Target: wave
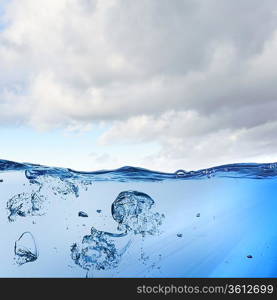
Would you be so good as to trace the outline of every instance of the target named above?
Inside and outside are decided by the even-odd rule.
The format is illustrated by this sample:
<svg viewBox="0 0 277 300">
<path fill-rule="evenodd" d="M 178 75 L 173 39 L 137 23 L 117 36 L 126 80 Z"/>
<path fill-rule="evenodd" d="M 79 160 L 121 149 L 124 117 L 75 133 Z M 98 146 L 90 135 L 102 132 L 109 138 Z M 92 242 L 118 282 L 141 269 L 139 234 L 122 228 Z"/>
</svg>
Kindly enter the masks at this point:
<svg viewBox="0 0 277 300">
<path fill-rule="evenodd" d="M 176 172 L 170 173 L 155 171 L 137 167 L 127 166 L 112 170 L 101 170 L 89 172 L 78 171 L 68 168 L 51 167 L 37 164 L 27 163 L 21 163 L 0 159 L 0 172 L 15 171 L 24 171 L 26 177 L 30 180 L 35 180 L 37 177 L 46 175 L 63 179 L 78 179 L 83 180 L 87 179 L 97 181 L 117 181 L 121 182 L 136 181 L 148 181 L 181 180 L 188 180 L 203 179 L 215 177 L 220 178 L 241 178 L 258 179 L 275 178 L 277 175 L 277 163 L 241 163 L 229 164 L 193 171 L 177 170 Z"/>
</svg>

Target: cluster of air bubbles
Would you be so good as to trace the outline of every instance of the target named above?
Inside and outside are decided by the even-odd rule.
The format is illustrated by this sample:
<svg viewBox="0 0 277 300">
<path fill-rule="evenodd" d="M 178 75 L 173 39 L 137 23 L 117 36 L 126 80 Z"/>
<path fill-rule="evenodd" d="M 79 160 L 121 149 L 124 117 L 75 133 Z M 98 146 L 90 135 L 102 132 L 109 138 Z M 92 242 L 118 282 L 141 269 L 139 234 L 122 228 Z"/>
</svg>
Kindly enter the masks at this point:
<svg viewBox="0 0 277 300">
<path fill-rule="evenodd" d="M 213 168 L 209 168 L 211 169 L 206 169 L 202 171 L 202 174 L 206 176 L 207 178 L 211 178 L 215 176 L 216 174 L 216 170 Z"/>
<path fill-rule="evenodd" d="M 43 195 L 47 195 L 50 191 L 54 196 L 57 196 L 62 199 L 67 199 L 69 195 L 73 195 L 75 198 L 79 197 L 79 185 L 84 186 L 86 190 L 88 186 L 92 182 L 86 180 L 76 181 L 70 178 L 60 179 L 62 178 L 47 175 L 43 176 L 33 176 L 28 169 L 25 173 L 25 175 L 28 179 L 32 187 L 31 192 L 24 192 L 15 195 L 8 200 L 6 206 L 9 212 L 8 218 L 10 222 L 15 221 L 17 216 L 23 217 L 30 216 L 40 216 L 45 214 L 45 210 L 47 202 L 47 198 Z"/>
<path fill-rule="evenodd" d="M 119 249 L 116 245 L 116 241 L 123 237 L 128 237 L 130 232 L 136 235 L 140 234 L 141 236 L 159 234 L 159 230 L 158 229 L 162 222 L 164 215 L 156 212 L 152 212 L 151 209 L 154 204 L 154 200 L 148 195 L 144 193 L 136 191 L 125 191 L 120 193 L 116 199 L 112 204 L 111 210 L 113 219 L 118 223 L 118 229 L 122 233 L 111 233 L 102 231 L 92 228 L 90 235 L 84 236 L 81 244 L 74 243 L 71 247 L 71 257 L 76 264 L 91 273 L 96 270 L 105 270 L 117 267 L 123 254 L 125 253 L 131 242 L 130 239 L 127 244 Z M 144 260 L 145 256 L 140 258 Z"/>
<path fill-rule="evenodd" d="M 69 194 L 73 194 L 76 198 L 79 197 L 79 188 L 77 184 L 72 182 L 68 180 L 60 180 L 57 184 L 52 186 L 53 193 L 56 195 L 66 196 Z"/>
<path fill-rule="evenodd" d="M 73 177 L 66 177 L 50 175 L 46 174 L 38 175 L 26 169 L 25 173 L 25 177 L 29 180 L 30 184 L 35 184 L 42 188 L 50 189 L 54 195 L 59 196 L 62 198 L 71 194 L 75 196 L 76 198 L 79 197 L 79 191 L 80 193 L 79 187 L 86 191 L 87 191 L 89 186 L 92 185 L 92 180 L 88 179 L 81 179 Z"/>
<path fill-rule="evenodd" d="M 96 228 L 92 227 L 90 235 L 85 235 L 80 246 L 75 243 L 71 246 L 71 257 L 75 263 L 84 269 L 91 272 L 93 270 L 104 270 L 113 268 L 117 267 L 122 256 L 130 244 L 128 243 L 120 250 L 118 250 L 113 239 L 115 237 L 119 238 L 125 236 L 125 234 L 113 234 L 95 229 Z"/>
<path fill-rule="evenodd" d="M 146 265 L 148 260 L 150 259 L 150 256 L 145 254 L 141 248 L 141 252 L 139 260 L 142 261 L 143 264 Z"/>
<path fill-rule="evenodd" d="M 18 265 L 23 265 L 23 264 L 35 261 L 38 257 L 38 252 L 35 240 L 33 236 L 30 232 L 25 232 L 16 240 L 14 248 L 15 260 Z"/>
<path fill-rule="evenodd" d="M 8 218 L 10 222 L 16 221 L 15 220 L 17 216 L 23 217 L 30 216 L 40 216 L 44 214 L 44 205 L 46 201 L 46 197 L 38 192 L 26 193 L 22 193 L 18 194 L 9 199 L 6 206 L 9 213 Z"/>
<path fill-rule="evenodd" d="M 123 255 L 126 251 L 135 237 L 139 235 L 142 237 L 160 234 L 160 227 L 165 216 L 153 210 L 155 202 L 150 196 L 142 192 L 132 190 L 121 192 L 112 204 L 111 209 L 112 216 L 118 225 L 119 233 L 113 233 L 102 231 L 92 228 L 90 234 L 84 236 L 82 240 L 79 244 L 75 243 L 71 246 L 71 257 L 75 263 L 85 270 L 91 272 L 109 269 L 113 269 L 117 267 Z M 8 218 L 10 222 L 15 221 L 17 217 L 40 216 L 45 213 L 45 207 L 49 200 L 45 195 L 51 195 L 66 199 L 71 195 L 75 197 L 79 197 L 79 188 L 83 188 L 87 190 L 88 186 L 92 184 L 91 180 L 82 177 L 78 178 L 73 176 L 57 176 L 53 173 L 45 173 L 40 170 L 25 170 L 25 176 L 30 184 L 30 191 L 23 192 L 15 195 L 8 200 L 6 206 L 8 213 Z M 16 263 L 20 265 L 37 260 L 38 256 L 38 252 L 35 240 L 33 236 L 30 232 L 24 232 L 16 241 L 14 247 L 14 251 Z M 182 170 L 178 170 L 175 176 L 180 177 L 185 176 L 186 172 Z M 78 217 L 88 217 L 88 214 L 84 211 L 78 211 Z M 145 262 L 150 257 L 142 253 L 141 260 Z M 100 214 L 102 209 L 97 209 L 96 212 Z"/>
<path fill-rule="evenodd" d="M 123 231 L 131 231 L 135 234 L 140 234 L 144 236 L 148 234 L 153 235 L 159 233 L 158 229 L 164 219 L 164 215 L 156 212 L 152 212 L 151 209 L 155 201 L 148 195 L 144 193 L 136 191 L 125 191 L 120 193 L 116 199 L 112 204 L 112 208 L 111 209 L 113 218 L 118 224 L 118 230 Z"/>
<path fill-rule="evenodd" d="M 88 180 L 88 179 L 86 180 L 81 180 L 79 184 L 84 191 L 87 191 L 88 189 L 92 184 L 92 180 Z"/>
<path fill-rule="evenodd" d="M 157 255 L 153 253 L 153 254 L 150 255 L 145 253 L 143 249 L 143 247 L 141 247 L 140 258 L 139 256 L 139 261 L 141 261 L 144 266 L 147 267 L 149 273 L 150 272 L 154 269 L 160 269 L 160 264 L 162 257 L 162 255 L 160 254 Z"/>
<path fill-rule="evenodd" d="M 15 195 L 8 200 L 6 206 L 9 214 L 8 217 L 9 221 L 12 222 L 16 220 L 16 217 L 39 216 L 45 214 L 47 199 L 44 195 L 48 193 L 45 191 L 45 187 L 49 188 L 53 191 L 54 195 L 58 195 L 65 196 L 69 194 L 74 194 L 77 198 L 79 195 L 79 191 L 78 186 L 69 181 L 65 181 L 49 176 L 39 177 L 35 178 L 30 175 L 27 170 L 24 175 L 29 179 L 31 185 L 35 185 L 35 188 L 30 192 L 23 192 Z"/>
<path fill-rule="evenodd" d="M 50 189 L 54 195 L 63 198 L 67 197 L 68 195 L 72 195 L 76 197 L 76 198 L 79 197 L 79 188 L 77 183 L 72 180 L 68 179 L 62 179 L 58 177 L 48 176 L 44 176 L 36 179 L 36 183 L 40 185 L 42 189 L 43 188 Z"/>
</svg>

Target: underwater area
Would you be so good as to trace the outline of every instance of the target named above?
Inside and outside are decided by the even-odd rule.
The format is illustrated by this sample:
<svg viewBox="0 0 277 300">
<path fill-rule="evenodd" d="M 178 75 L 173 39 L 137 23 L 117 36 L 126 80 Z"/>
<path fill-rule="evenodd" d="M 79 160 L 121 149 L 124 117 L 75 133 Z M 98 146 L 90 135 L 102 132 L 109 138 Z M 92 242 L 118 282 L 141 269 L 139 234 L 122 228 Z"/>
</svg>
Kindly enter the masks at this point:
<svg viewBox="0 0 277 300">
<path fill-rule="evenodd" d="M 78 172 L 70 169 L 58 168 L 0 160 L 0 222 L 1 256 L 0 277 L 277 277 L 277 164 L 235 164 L 188 172 L 180 169 L 174 173 L 162 173 L 134 167 L 125 167 L 112 171 Z"/>
</svg>

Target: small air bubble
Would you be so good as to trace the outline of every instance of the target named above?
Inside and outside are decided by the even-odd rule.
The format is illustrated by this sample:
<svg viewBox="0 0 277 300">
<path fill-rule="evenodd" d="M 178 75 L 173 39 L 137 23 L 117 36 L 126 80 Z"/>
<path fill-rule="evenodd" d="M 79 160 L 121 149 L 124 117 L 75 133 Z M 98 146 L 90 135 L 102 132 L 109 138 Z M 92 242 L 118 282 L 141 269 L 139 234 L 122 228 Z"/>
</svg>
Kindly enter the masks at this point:
<svg viewBox="0 0 277 300">
<path fill-rule="evenodd" d="M 81 217 L 88 217 L 88 214 L 86 212 L 80 211 L 79 210 L 78 216 Z"/>
<path fill-rule="evenodd" d="M 179 171 L 178 169 L 175 173 L 177 178 L 178 177 L 184 177 L 186 175 L 186 171 L 185 171 L 181 169 Z"/>
</svg>

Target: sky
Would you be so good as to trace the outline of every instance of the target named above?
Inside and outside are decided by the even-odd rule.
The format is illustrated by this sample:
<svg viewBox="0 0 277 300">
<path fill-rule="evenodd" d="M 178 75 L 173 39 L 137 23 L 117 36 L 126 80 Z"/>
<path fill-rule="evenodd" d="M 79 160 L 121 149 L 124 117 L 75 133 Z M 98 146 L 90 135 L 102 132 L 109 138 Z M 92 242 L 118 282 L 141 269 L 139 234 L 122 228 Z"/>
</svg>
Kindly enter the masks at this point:
<svg viewBox="0 0 277 300">
<path fill-rule="evenodd" d="M 250 162 L 277 162 L 277 58 L 277 0 L 243 0 L 239 1 L 221 0 L 136 0 L 0 0 L 0 159 L 34 163 L 71 168 L 85 171 L 114 168 L 129 165 L 163 171 L 174 171 L 178 169 L 193 170 L 229 163 Z"/>
</svg>

